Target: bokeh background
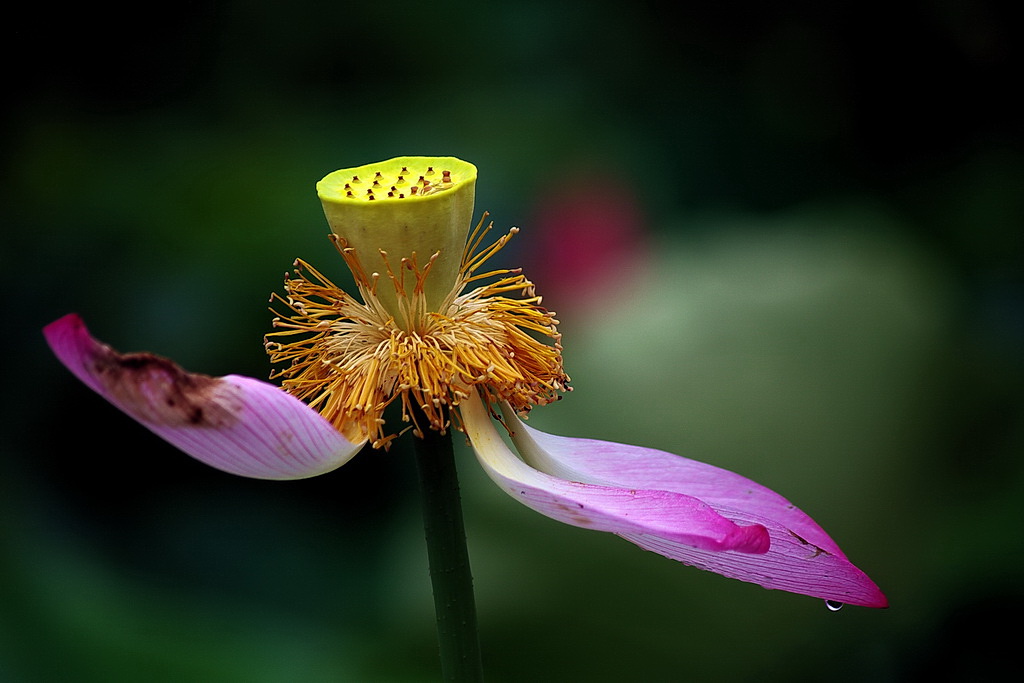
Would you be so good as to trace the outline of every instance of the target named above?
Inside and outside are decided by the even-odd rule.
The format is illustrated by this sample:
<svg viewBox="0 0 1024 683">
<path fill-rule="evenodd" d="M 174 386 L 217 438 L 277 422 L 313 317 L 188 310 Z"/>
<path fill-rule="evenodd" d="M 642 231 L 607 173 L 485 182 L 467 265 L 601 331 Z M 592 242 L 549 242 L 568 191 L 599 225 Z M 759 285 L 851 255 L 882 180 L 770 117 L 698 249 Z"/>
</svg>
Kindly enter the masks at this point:
<svg viewBox="0 0 1024 683">
<path fill-rule="evenodd" d="M 787 495 L 816 518 L 889 595 L 891 609 L 828 611 L 820 600 L 769 591 L 675 564 L 606 535 L 561 526 L 518 505 L 486 481 L 467 449 L 459 454 L 486 669 L 491 681 L 818 681 L 993 680 L 1018 664 L 1024 550 L 1022 219 L 1024 215 L 1020 25 L 1014 4 L 980 0 L 836 3 L 521 2 L 517 3 L 280 3 L 201 0 L 147 7 L 26 4 L 5 12 L 5 87 L 0 144 L 0 286 L 5 298 L 0 481 L 0 681 L 429 681 L 437 678 L 432 609 L 410 452 L 366 453 L 333 474 L 292 484 L 249 481 L 215 472 L 176 452 L 85 389 L 49 355 L 39 328 L 71 310 L 81 313 L 97 336 L 122 350 L 151 350 L 205 373 L 266 376 L 267 297 L 298 255 L 343 280 L 312 185 L 325 173 L 400 154 L 452 154 L 480 167 L 477 208 L 523 230 L 502 258 L 525 266 L 561 320 L 574 393 L 530 418 L 544 430 L 655 446 L 739 471 Z"/>
</svg>

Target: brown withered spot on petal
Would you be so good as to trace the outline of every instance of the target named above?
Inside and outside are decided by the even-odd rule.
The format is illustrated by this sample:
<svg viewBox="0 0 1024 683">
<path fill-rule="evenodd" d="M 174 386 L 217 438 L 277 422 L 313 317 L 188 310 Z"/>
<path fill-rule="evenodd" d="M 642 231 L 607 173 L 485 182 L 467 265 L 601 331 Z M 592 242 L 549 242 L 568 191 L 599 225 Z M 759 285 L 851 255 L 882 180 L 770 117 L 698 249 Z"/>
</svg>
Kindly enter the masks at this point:
<svg viewBox="0 0 1024 683">
<path fill-rule="evenodd" d="M 815 549 L 809 559 L 815 558 L 823 554 L 827 555 L 831 554 L 822 548 L 808 541 L 793 531 L 788 529 L 786 530 L 803 545 L 811 546 Z"/>
<path fill-rule="evenodd" d="M 104 345 L 96 351 L 92 366 L 93 376 L 101 383 L 111 399 L 136 419 L 156 425 L 171 427 L 223 428 L 236 423 L 243 404 L 236 388 L 215 377 L 186 371 L 168 359 L 148 353 L 121 354 Z"/>
<path fill-rule="evenodd" d="M 595 521 L 588 517 L 581 512 L 584 505 L 577 503 L 578 508 L 572 508 L 562 503 L 557 503 L 556 507 L 565 513 L 572 521 L 581 526 L 588 526 L 593 524 Z"/>
</svg>

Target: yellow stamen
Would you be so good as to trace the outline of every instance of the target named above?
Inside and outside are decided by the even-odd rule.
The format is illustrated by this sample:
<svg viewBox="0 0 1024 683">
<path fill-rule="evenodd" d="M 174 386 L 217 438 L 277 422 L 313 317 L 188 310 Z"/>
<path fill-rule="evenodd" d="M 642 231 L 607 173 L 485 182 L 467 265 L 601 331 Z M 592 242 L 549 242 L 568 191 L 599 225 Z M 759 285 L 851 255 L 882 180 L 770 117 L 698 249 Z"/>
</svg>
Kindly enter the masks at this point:
<svg viewBox="0 0 1024 683">
<path fill-rule="evenodd" d="M 382 413 L 394 401 L 400 401 L 402 418 L 421 436 L 425 427 L 444 432 L 451 426 L 451 412 L 476 386 L 492 401 L 506 400 L 520 413 L 558 399 L 560 392 L 568 390 L 568 378 L 562 370 L 561 347 L 555 315 L 543 308 L 531 282 L 518 270 L 498 269 L 478 274 L 476 270 L 501 250 L 518 230 L 514 228 L 484 249 L 479 248 L 492 225 L 485 226 L 486 213 L 469 237 L 455 284 L 436 311 L 428 308 L 425 283 L 438 256 L 435 252 L 421 267 L 415 254 L 398 261 L 397 273 L 390 255 L 380 251 L 384 274 L 367 273 L 360 255 L 342 238 L 332 235 L 335 246 L 352 272 L 362 301 L 350 296 L 305 261 L 296 261 L 295 277 L 285 277 L 285 296 L 275 294 L 271 300 L 283 307 L 273 322 L 276 331 L 269 334 L 265 345 L 273 363 L 287 363 L 271 377 L 282 379 L 283 389 L 309 403 L 351 440 L 370 439 L 374 447 L 386 447 L 397 434 L 386 429 Z M 380 302 L 377 289 L 388 286 L 397 296 L 397 310 Z M 497 279 L 464 292 L 468 285 L 489 278 Z M 430 424 L 421 426 L 415 420 L 419 410 Z M 520 299 L 507 295 L 519 291 Z"/>
</svg>

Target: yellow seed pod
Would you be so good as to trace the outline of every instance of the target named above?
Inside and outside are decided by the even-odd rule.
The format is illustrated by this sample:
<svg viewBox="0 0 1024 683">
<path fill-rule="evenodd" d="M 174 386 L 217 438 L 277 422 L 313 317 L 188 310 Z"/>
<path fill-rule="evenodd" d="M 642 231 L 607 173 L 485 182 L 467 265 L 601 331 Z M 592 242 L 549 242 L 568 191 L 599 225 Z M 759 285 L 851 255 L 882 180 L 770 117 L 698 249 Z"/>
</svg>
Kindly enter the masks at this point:
<svg viewBox="0 0 1024 683">
<path fill-rule="evenodd" d="M 383 251 L 400 282 L 401 259 L 414 259 L 421 269 L 437 253 L 423 286 L 427 310 L 437 310 L 457 279 L 469 229 L 473 221 L 477 169 L 473 164 L 451 157 L 407 156 L 332 172 L 317 183 L 317 191 L 331 230 L 345 246 L 353 248 L 364 267 L 371 271 L 385 267 L 378 253 Z M 382 281 L 376 292 L 382 304 L 394 312 L 397 308 L 397 293 L 390 283 Z M 411 296 L 415 278 L 405 278 L 405 296 Z"/>
</svg>

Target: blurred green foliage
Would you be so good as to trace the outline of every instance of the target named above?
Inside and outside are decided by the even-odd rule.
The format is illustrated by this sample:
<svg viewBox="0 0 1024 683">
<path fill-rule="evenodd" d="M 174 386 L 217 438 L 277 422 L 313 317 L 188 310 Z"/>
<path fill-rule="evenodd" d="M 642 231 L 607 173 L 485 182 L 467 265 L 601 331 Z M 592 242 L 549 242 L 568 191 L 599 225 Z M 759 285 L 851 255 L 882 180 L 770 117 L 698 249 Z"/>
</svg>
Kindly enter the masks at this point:
<svg viewBox="0 0 1024 683">
<path fill-rule="evenodd" d="M 298 255 L 344 282 L 312 186 L 330 170 L 403 154 L 452 154 L 480 167 L 478 204 L 502 227 L 523 226 L 507 259 L 538 270 L 537 285 L 561 316 L 573 394 L 530 418 L 544 430 L 655 446 L 739 471 L 784 493 L 816 518 L 890 597 L 891 609 L 830 612 L 817 600 L 773 592 L 688 569 L 609 537 L 556 525 L 501 495 L 462 451 L 466 516 L 490 680 L 954 680 L 995 678 L 1016 656 L 999 616 L 1021 604 L 1024 422 L 1022 418 L 1022 113 L 1011 85 L 1020 74 L 1020 30 L 1003 3 L 956 0 L 907 6 L 738 3 L 697 8 L 662 2 L 408 4 L 243 3 L 220 0 L 157 8 L 151 16 L 97 6 L 17 7 L 7 26 L 8 100 L 3 106 L 0 275 L 8 303 L 0 462 L 0 681 L 416 681 L 436 679 L 433 620 L 409 454 L 401 444 L 387 454 L 367 452 L 330 476 L 287 484 L 239 480 L 194 463 L 106 405 L 56 364 L 38 330 L 73 310 L 115 348 L 159 352 L 195 371 L 265 376 L 266 298 Z M 559 235 L 530 233 L 568 180 L 603 177 L 592 189 L 631 202 L 644 230 L 627 265 L 603 261 L 594 280 L 562 283 L 537 251 Z"/>
</svg>

